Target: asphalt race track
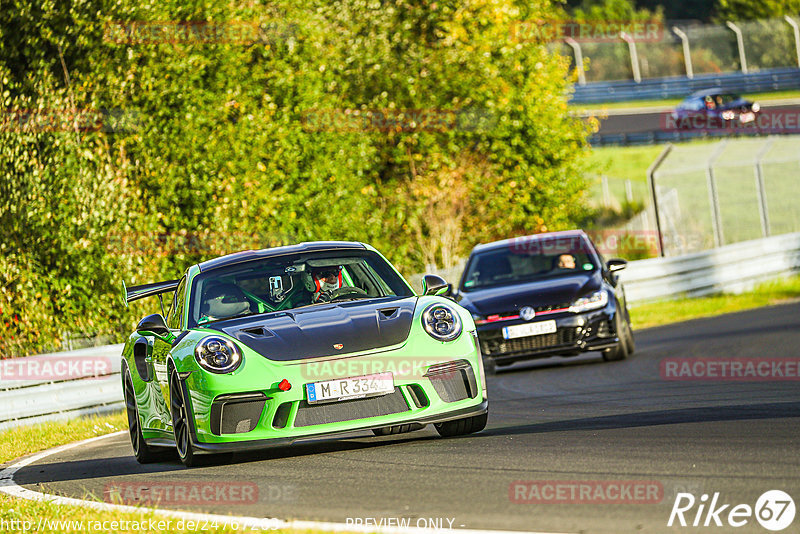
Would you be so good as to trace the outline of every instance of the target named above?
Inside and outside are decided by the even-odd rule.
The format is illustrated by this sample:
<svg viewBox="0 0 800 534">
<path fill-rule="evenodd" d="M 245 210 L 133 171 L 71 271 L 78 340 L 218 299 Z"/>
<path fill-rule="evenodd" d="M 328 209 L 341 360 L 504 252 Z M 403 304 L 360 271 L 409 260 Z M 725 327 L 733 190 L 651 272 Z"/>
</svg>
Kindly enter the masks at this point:
<svg viewBox="0 0 800 534">
<path fill-rule="evenodd" d="M 719 503 L 730 503 L 721 520 L 735 504 L 755 505 L 762 492 L 778 489 L 789 493 L 800 506 L 800 390 L 798 381 L 679 381 L 661 379 L 660 361 L 672 357 L 718 357 L 797 358 L 800 354 L 800 303 L 793 303 L 637 332 L 637 353 L 625 362 L 606 363 L 593 354 L 571 359 L 555 358 L 506 368 L 489 380 L 490 418 L 485 432 L 462 438 L 440 439 L 431 427 L 409 434 L 376 438 L 361 432 L 347 439 L 318 441 L 208 462 L 202 467 L 186 470 L 177 460 L 140 467 L 132 457 L 127 435 L 120 435 L 46 458 L 19 471 L 14 480 L 30 489 L 81 498 L 90 493 L 100 497 L 109 484 L 211 482 L 254 483 L 258 489 L 257 502 L 233 502 L 229 497 L 216 504 L 197 507 L 180 503 L 168 507 L 248 516 L 345 522 L 350 518 L 411 518 L 411 526 L 432 526 L 431 519 L 454 528 L 571 532 L 767 532 L 751 516 L 744 527 L 666 528 L 676 493 L 689 492 L 696 497 L 720 491 Z M 567 496 L 556 503 L 513 502 L 515 481 L 535 481 L 543 491 L 546 481 L 574 481 L 597 488 L 597 481 L 655 484 L 659 491 L 653 502 L 620 502 L 609 492 L 610 503 L 580 502 Z M 785 532 L 799 532 L 800 514 Z M 697 504 L 685 515 L 690 525 L 697 510 Z"/>
<path fill-rule="evenodd" d="M 667 108 L 654 110 L 645 108 L 644 109 L 623 111 L 611 110 L 606 118 L 601 118 L 599 134 L 629 134 L 674 129 L 674 125 L 668 121 L 666 117 L 673 108 Z M 791 105 L 779 105 L 765 104 L 761 109 L 782 117 L 792 117 L 793 121 L 790 127 L 791 133 L 798 133 L 798 117 L 800 113 L 800 108 L 797 104 Z"/>
</svg>

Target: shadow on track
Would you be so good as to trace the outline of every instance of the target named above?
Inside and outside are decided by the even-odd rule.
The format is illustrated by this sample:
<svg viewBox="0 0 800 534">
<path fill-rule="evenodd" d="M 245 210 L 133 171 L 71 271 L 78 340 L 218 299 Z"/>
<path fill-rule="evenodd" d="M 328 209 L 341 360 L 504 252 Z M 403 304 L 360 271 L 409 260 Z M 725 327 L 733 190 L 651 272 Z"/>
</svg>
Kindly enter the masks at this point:
<svg viewBox="0 0 800 534">
<path fill-rule="evenodd" d="M 800 417 L 800 402 L 749 405 L 703 407 L 653 411 L 569 420 L 517 426 L 496 427 L 488 429 L 474 436 L 516 435 L 581 430 L 602 430 L 675 424 L 756 419 L 766 419 Z"/>
<path fill-rule="evenodd" d="M 78 480 L 136 475 L 147 473 L 184 472 L 188 476 L 201 475 L 203 467 L 216 467 L 225 465 L 300 457 L 327 453 L 352 451 L 441 438 L 419 432 L 415 432 L 402 437 L 375 437 L 364 435 L 364 440 L 359 442 L 357 438 L 329 439 L 295 444 L 242 453 L 205 454 L 201 456 L 201 464 L 191 469 L 184 468 L 176 456 L 174 460 L 143 465 L 137 463 L 133 456 L 120 456 L 86 460 L 64 461 L 26 466 L 15 474 L 14 481 L 20 485 L 29 485 Z"/>
</svg>

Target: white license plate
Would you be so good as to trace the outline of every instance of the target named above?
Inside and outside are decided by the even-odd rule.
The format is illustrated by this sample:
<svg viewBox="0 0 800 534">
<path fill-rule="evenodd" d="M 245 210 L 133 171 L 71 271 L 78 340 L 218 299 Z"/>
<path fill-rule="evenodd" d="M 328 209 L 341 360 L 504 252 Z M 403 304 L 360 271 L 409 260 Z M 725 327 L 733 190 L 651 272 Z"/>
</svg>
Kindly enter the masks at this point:
<svg viewBox="0 0 800 534">
<path fill-rule="evenodd" d="M 384 373 L 332 380 L 306 384 L 307 395 L 309 404 L 336 401 L 388 394 L 394 391 L 393 375 L 390 371 Z"/>
<path fill-rule="evenodd" d="M 742 123 L 747 123 L 752 122 L 755 118 L 755 117 L 754 113 L 750 112 L 744 112 L 746 113 L 741 113 L 739 117 L 739 121 Z"/>
<path fill-rule="evenodd" d="M 542 321 L 505 327 L 502 332 L 505 339 L 510 339 L 540 335 L 557 332 L 556 321 L 554 320 L 549 320 L 547 321 Z"/>
</svg>

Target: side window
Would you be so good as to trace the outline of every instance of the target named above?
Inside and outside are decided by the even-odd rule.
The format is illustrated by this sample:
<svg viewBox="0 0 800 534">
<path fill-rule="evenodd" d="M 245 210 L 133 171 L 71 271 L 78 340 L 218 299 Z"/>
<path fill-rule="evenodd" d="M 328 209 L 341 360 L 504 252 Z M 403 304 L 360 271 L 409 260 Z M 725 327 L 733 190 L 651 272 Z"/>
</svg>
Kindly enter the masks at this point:
<svg viewBox="0 0 800 534">
<path fill-rule="evenodd" d="M 182 315 L 184 307 L 186 284 L 186 277 L 184 276 L 181 280 L 174 294 L 173 302 L 167 318 L 167 325 L 172 329 L 181 329 Z"/>
</svg>

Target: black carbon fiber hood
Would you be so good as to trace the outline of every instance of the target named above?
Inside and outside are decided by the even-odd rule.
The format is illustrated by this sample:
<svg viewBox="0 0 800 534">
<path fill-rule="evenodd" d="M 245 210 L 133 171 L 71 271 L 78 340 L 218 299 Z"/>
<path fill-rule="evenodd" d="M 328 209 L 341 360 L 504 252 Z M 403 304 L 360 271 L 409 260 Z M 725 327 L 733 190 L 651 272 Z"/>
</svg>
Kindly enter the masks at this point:
<svg viewBox="0 0 800 534">
<path fill-rule="evenodd" d="M 213 323 L 206 327 L 227 334 L 270 360 L 289 361 L 370 350 L 402 343 L 408 338 L 418 297 L 388 298 L 311 306 L 304 308 Z"/>
</svg>

